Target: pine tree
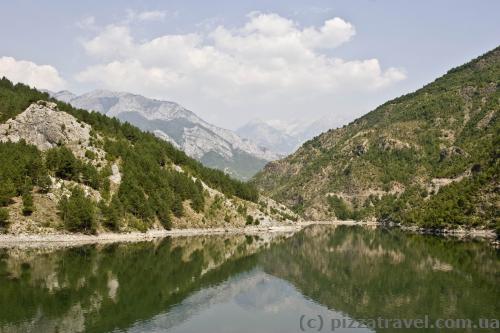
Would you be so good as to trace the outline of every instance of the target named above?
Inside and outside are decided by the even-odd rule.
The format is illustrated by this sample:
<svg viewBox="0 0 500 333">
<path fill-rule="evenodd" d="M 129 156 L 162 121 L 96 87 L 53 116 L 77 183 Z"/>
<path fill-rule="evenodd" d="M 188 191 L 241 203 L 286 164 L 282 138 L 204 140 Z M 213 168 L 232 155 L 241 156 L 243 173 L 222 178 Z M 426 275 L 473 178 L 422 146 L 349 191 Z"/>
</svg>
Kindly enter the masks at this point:
<svg viewBox="0 0 500 333">
<path fill-rule="evenodd" d="M 22 211 L 23 215 L 28 216 L 32 214 L 35 208 L 34 209 L 33 197 L 30 191 L 27 190 L 23 192 L 22 199 L 23 204 Z"/>
<path fill-rule="evenodd" d="M 10 203 L 12 196 L 13 198 L 16 194 L 16 189 L 14 184 L 10 179 L 6 179 L 2 181 L 0 179 L 0 206 L 6 206 Z"/>
<path fill-rule="evenodd" d="M 9 219 L 9 213 L 7 209 L 5 208 L 0 208 L 0 227 L 5 227 L 8 225 Z"/>
<path fill-rule="evenodd" d="M 57 147 L 47 151 L 46 160 L 46 164 L 49 169 L 55 172 L 55 175 L 60 178 L 70 180 L 75 180 L 78 174 L 79 165 L 78 161 L 71 151 L 65 147 Z"/>
<path fill-rule="evenodd" d="M 108 206 L 101 200 L 100 206 L 101 212 L 103 216 L 104 221 L 104 225 L 108 228 L 114 231 L 120 230 L 123 217 L 123 208 L 121 203 L 117 196 L 114 196 Z"/>
<path fill-rule="evenodd" d="M 88 233 L 95 233 L 95 209 L 94 204 L 91 199 L 86 197 L 82 189 L 75 187 L 71 190 L 71 195 L 69 198 L 65 197 L 60 201 L 59 206 L 60 213 L 66 228 L 70 231 L 74 231 Z"/>
<path fill-rule="evenodd" d="M 177 217 L 182 217 L 184 213 L 184 210 L 182 200 L 179 196 L 174 196 L 174 198 L 171 209 L 173 214 Z"/>
</svg>

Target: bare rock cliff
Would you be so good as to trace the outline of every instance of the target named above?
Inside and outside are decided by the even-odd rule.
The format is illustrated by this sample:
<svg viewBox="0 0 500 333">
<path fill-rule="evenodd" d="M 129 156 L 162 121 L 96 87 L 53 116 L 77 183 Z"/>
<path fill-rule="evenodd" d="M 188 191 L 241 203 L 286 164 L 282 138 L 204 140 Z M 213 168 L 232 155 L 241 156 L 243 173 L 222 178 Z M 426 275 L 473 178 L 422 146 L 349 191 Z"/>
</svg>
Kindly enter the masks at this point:
<svg viewBox="0 0 500 333">
<path fill-rule="evenodd" d="M 68 113 L 59 111 L 55 103 L 43 101 L 39 101 L 32 104 L 23 112 L 14 118 L 10 119 L 4 124 L 0 124 L 0 142 L 18 142 L 23 139 L 29 144 L 33 144 L 39 149 L 44 151 L 59 145 L 64 145 L 73 151 L 74 155 L 85 160 L 85 153 L 88 149 L 101 157 L 105 154 L 103 151 L 91 146 L 91 126 L 78 120 Z"/>
</svg>

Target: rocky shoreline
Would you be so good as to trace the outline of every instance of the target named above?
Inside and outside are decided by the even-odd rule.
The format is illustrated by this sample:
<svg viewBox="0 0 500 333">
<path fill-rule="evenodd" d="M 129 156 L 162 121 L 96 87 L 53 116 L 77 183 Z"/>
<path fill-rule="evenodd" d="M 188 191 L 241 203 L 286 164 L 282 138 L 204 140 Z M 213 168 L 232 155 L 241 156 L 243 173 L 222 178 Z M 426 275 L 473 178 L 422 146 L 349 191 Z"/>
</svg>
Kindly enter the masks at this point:
<svg viewBox="0 0 500 333">
<path fill-rule="evenodd" d="M 465 237 L 480 238 L 495 239 L 497 238 L 497 234 L 495 230 L 485 229 L 432 229 L 417 227 L 409 226 L 411 227 L 405 226 L 399 226 L 402 230 L 421 233 L 422 234 L 430 234 L 448 236 Z"/>
<path fill-rule="evenodd" d="M 412 226 L 404 226 L 396 224 L 373 221 L 356 221 L 350 220 L 342 221 L 338 220 L 336 221 L 303 221 L 291 224 L 276 225 L 268 226 L 249 226 L 243 227 L 193 228 L 165 230 L 150 230 L 143 233 L 139 232 L 117 233 L 106 232 L 95 235 L 76 233 L 21 234 L 0 234 L 0 248 L 21 247 L 27 248 L 32 247 L 58 247 L 75 246 L 91 244 L 103 244 L 121 242 L 136 242 L 147 241 L 167 237 L 182 237 L 212 235 L 226 235 L 235 234 L 256 235 L 282 233 L 295 233 L 306 227 L 313 225 L 350 226 L 382 227 L 393 228 L 398 228 L 408 232 L 431 235 L 448 236 L 467 239 L 472 238 L 486 239 L 498 248 L 500 245 L 495 230 L 483 229 L 429 229 Z"/>
<path fill-rule="evenodd" d="M 270 226 L 249 226 L 242 228 L 233 227 L 223 228 L 194 228 L 163 230 L 150 230 L 143 233 L 139 232 L 117 233 L 106 232 L 95 235 L 76 233 L 59 233 L 37 234 L 0 234 L 0 248 L 13 247 L 43 247 L 47 246 L 54 247 L 77 246 L 91 244 L 103 244 L 121 242 L 136 242 L 147 241 L 167 237 L 184 237 L 210 235 L 241 234 L 252 235 L 282 233 L 295 233 L 311 223 L 297 223 L 297 224 Z"/>
<path fill-rule="evenodd" d="M 446 229 L 448 228 L 440 229 L 432 229 L 410 226 L 398 226 L 403 230 L 407 232 L 416 233 L 426 235 L 435 235 L 445 237 L 452 237 L 461 239 L 465 240 L 474 239 L 483 239 L 487 241 L 497 248 L 500 248 L 500 237 L 495 230 L 487 229 Z"/>
</svg>

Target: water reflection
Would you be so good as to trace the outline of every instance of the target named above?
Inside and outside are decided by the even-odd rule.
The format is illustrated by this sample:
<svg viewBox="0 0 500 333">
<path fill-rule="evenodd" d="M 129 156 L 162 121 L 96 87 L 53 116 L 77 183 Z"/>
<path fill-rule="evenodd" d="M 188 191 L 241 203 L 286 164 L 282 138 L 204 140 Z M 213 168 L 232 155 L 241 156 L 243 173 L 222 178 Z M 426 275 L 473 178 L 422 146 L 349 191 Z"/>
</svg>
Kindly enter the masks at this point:
<svg viewBox="0 0 500 333">
<path fill-rule="evenodd" d="M 59 250 L 35 249 L 0 249 L 0 332 L 194 332 L 300 332 L 299 319 L 301 315 L 312 316 L 320 314 L 328 319 L 346 317 L 355 319 L 383 317 L 388 318 L 417 318 L 427 314 L 434 318 L 495 318 L 500 312 L 500 267 L 499 254 L 487 244 L 454 240 L 366 228 L 317 226 L 306 229 L 292 237 L 278 236 L 271 238 L 237 235 L 176 238 L 152 242 L 90 246 Z"/>
<path fill-rule="evenodd" d="M 453 239 L 407 234 L 397 231 L 339 228 L 334 232 L 327 232 L 322 228 L 311 228 L 295 237 L 285 244 L 278 244 L 260 258 L 267 273 L 291 282 L 306 296 L 332 309 L 340 310 L 355 318 L 419 318 L 428 314 L 432 319 L 445 318 L 497 318 L 500 313 L 500 257 L 494 249 L 481 242 L 463 242 Z M 274 264 L 285 261 L 286 265 Z"/>
</svg>

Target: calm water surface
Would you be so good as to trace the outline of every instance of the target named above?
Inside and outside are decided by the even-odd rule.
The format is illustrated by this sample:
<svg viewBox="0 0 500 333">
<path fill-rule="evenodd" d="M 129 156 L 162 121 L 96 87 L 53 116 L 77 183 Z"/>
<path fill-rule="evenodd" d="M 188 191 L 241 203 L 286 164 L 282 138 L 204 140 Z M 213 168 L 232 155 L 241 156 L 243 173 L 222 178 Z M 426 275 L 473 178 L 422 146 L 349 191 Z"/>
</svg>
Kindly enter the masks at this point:
<svg viewBox="0 0 500 333">
<path fill-rule="evenodd" d="M 442 318 L 470 319 L 476 323 L 481 318 L 491 319 L 500 317 L 500 253 L 486 243 L 461 241 L 428 236 L 406 234 L 399 231 L 349 227 L 313 226 L 292 236 L 278 235 L 264 237 L 238 235 L 171 238 L 150 242 L 127 244 L 97 245 L 55 250 L 43 249 L 0 249 L 0 332 L 239 332 L 332 332 L 331 324 L 341 319 L 361 323 L 368 319 L 423 318 L 427 315 L 430 322 Z M 384 332 L 401 331 L 393 328 L 336 328 L 334 332 Z M 455 330 L 450 332 L 498 332 L 499 328 Z M 447 329 L 428 328 L 427 332 L 443 332 Z"/>
</svg>

